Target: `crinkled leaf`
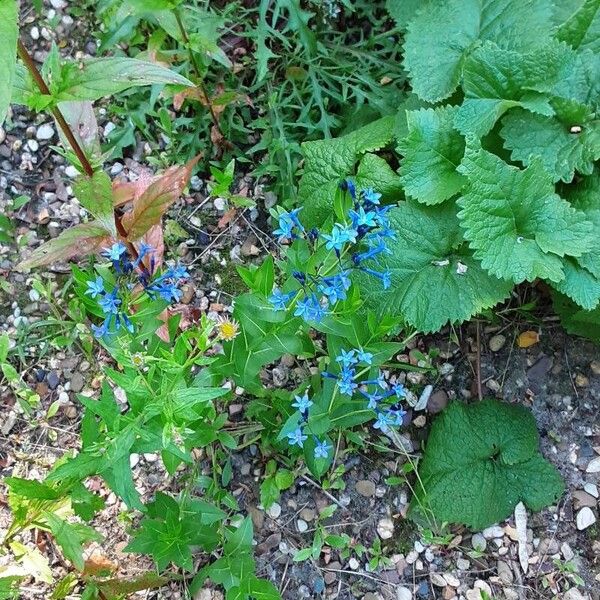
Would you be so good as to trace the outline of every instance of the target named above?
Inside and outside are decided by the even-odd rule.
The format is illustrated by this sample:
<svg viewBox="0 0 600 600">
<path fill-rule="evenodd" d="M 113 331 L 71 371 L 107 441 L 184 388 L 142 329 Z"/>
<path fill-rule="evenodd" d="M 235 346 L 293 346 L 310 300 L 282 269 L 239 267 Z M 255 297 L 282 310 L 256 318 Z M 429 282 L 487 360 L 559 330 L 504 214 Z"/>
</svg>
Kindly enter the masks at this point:
<svg viewBox="0 0 600 600">
<path fill-rule="evenodd" d="M 600 343 L 600 305 L 593 310 L 584 310 L 566 296 L 556 292 L 553 296 L 553 303 L 554 309 L 561 319 L 561 323 L 568 333 L 584 337 Z"/>
<path fill-rule="evenodd" d="M 166 68 L 154 63 L 125 57 L 112 57 L 92 59 L 81 62 L 69 61 L 61 65 L 60 83 L 56 89 L 52 89 L 54 101 L 85 100 L 93 101 L 125 90 L 132 87 L 156 84 L 173 84 L 193 87 L 193 83 L 186 78 Z"/>
<path fill-rule="evenodd" d="M 104 171 L 96 171 L 91 178 L 86 175 L 80 175 L 76 180 L 73 187 L 75 194 L 81 205 L 93 215 L 101 226 L 115 238 L 117 234 L 114 216 L 112 186 L 109 176 Z"/>
<path fill-rule="evenodd" d="M 407 202 L 389 212 L 391 225 L 397 237 L 390 245 L 392 254 L 381 259 L 378 264 L 378 270 L 390 269 L 392 276 L 392 284 L 386 292 L 365 275 L 360 281 L 362 291 L 369 305 L 392 314 L 400 314 L 412 325 L 421 331 L 428 332 L 437 331 L 448 322 L 453 323 L 464 321 L 482 310 L 493 306 L 508 296 L 512 287 L 510 282 L 500 280 L 488 274 L 475 259 L 465 243 L 457 220 L 455 206 L 450 202 L 434 207 L 427 207 Z"/>
<path fill-rule="evenodd" d="M 124 215 L 122 221 L 129 240 L 134 241 L 142 237 L 152 226 L 157 225 L 168 208 L 178 199 L 189 182 L 194 167 L 200 158 L 196 157 L 183 166 L 170 167 L 166 172 L 149 186 L 140 197 L 134 200 L 132 210 Z"/>
<path fill-rule="evenodd" d="M 47 242 L 33 251 L 28 258 L 19 264 L 20 268 L 27 269 L 69 259 L 75 256 L 83 256 L 97 252 L 110 244 L 111 236 L 104 226 L 97 222 L 93 221 L 88 223 L 78 224 L 62 232 L 58 237 Z"/>
<path fill-rule="evenodd" d="M 450 96 L 459 84 L 462 74 L 463 61 L 478 40 L 490 40 L 504 48 L 521 51 L 527 51 L 540 45 L 551 29 L 552 3 L 548 0 L 530 0 L 526 2 L 519 0 L 435 0 L 418 12 L 408 26 L 405 42 L 405 64 L 412 82 L 413 89 L 421 98 L 430 102 L 436 102 Z"/>
<path fill-rule="evenodd" d="M 386 198 L 399 198 L 402 194 L 402 188 L 400 178 L 389 165 L 385 159 L 374 154 L 366 153 L 359 164 L 355 178 L 355 182 L 358 188 L 372 188 L 379 192 Z"/>
<path fill-rule="evenodd" d="M 19 31 L 18 25 L 19 9 L 17 0 L 0 0 L 0 39 L 2 42 L 0 45 L 0 80 L 2 84 L 0 87 L 0 126 L 4 122 L 11 100 L 16 63 L 17 42 Z"/>
<path fill-rule="evenodd" d="M 385 117 L 339 138 L 306 142 L 301 145 L 305 159 L 304 173 L 299 186 L 299 200 L 303 207 L 302 218 L 304 225 L 308 227 L 319 226 L 331 215 L 335 192 L 340 182 L 345 178 L 354 174 L 356 164 L 362 154 L 383 148 L 392 139 L 394 117 Z"/>
<path fill-rule="evenodd" d="M 556 36 L 559 40 L 567 42 L 574 48 L 581 49 L 589 49 L 596 53 L 600 51 L 600 0 L 585 0 L 574 14 L 559 27 Z"/>
<path fill-rule="evenodd" d="M 44 517 L 54 537 L 65 555 L 79 571 L 83 571 L 85 566 L 83 555 L 83 544 L 90 541 L 101 541 L 103 537 L 92 528 L 88 526 L 80 524 L 73 524 L 58 517 L 54 514 L 46 512 Z"/>
<path fill-rule="evenodd" d="M 574 102 L 559 102 L 555 117 L 548 117 L 516 109 L 504 117 L 501 135 L 505 141 L 504 146 L 511 151 L 511 158 L 528 166 L 536 157 L 540 158 L 544 166 L 553 176 L 554 181 L 561 180 L 567 182 L 572 181 L 576 171 L 588 175 L 592 173 L 595 161 L 600 158 L 600 123 L 585 107 Z"/>
<path fill-rule="evenodd" d="M 480 137 L 488 133 L 501 115 L 511 108 L 519 106 L 537 113 L 553 116 L 553 111 L 547 99 L 539 93 L 528 91 L 527 86 L 535 81 L 532 72 L 526 78 L 524 66 L 538 56 L 539 52 L 526 55 L 502 48 L 491 42 L 484 42 L 481 46 L 475 49 L 465 60 L 463 71 L 463 87 L 466 97 L 455 118 L 455 126 L 465 134 L 472 133 Z"/>
<path fill-rule="evenodd" d="M 398 143 L 398 152 L 403 155 L 400 168 L 401 179 L 406 195 L 429 205 L 438 204 L 458 193 L 465 182 L 465 177 L 455 170 L 460 163 L 464 153 L 465 143 L 463 136 L 453 128 L 457 108 L 448 106 L 435 109 L 423 109 L 415 111 L 407 111 L 408 135 Z"/>
<path fill-rule="evenodd" d="M 597 307 L 600 302 L 600 280 L 578 262 L 580 261 L 576 258 L 566 257 L 563 262 L 563 265 L 565 277 L 559 282 L 553 284 L 553 287 L 573 300 L 580 306 L 587 310 L 592 310 Z"/>
<path fill-rule="evenodd" d="M 439 522 L 462 523 L 474 529 L 482 529 L 507 518 L 520 501 L 535 512 L 558 500 L 565 487 L 557 469 L 544 459 L 538 451 L 539 438 L 534 419 L 530 411 L 520 405 L 513 405 L 492 400 L 484 400 L 469 406 L 455 401 L 435 420 L 430 432 L 423 458 L 419 465 L 419 475 L 423 485 L 417 487 L 417 494 L 410 507 L 417 512 L 419 504 L 427 511 L 431 511 Z"/>
<path fill-rule="evenodd" d="M 556 282 L 564 278 L 561 257 L 565 255 L 580 256 L 591 248 L 592 240 L 592 223 L 555 193 L 552 178 L 537 159 L 525 170 L 510 166 L 496 156 L 479 148 L 469 146 L 459 170 L 468 177 L 469 182 L 465 193 L 458 201 L 461 211 L 458 215 L 466 238 L 484 268 L 497 277 L 512 280 L 516 283 L 541 277 Z"/>
<path fill-rule="evenodd" d="M 427 0 L 386 0 L 386 8 L 391 17 L 393 18 L 399 28 L 404 29 L 412 19 L 420 8 L 427 4 Z"/>
</svg>

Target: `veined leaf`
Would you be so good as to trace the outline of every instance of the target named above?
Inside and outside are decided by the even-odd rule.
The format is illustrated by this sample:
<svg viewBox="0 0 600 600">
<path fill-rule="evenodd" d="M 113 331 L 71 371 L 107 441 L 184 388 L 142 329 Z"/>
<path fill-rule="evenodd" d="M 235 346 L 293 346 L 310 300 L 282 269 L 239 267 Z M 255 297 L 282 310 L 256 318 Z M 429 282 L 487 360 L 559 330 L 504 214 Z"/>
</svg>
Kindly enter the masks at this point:
<svg viewBox="0 0 600 600">
<path fill-rule="evenodd" d="M 141 196 L 134 201 L 132 210 L 124 215 L 122 222 L 130 241 L 134 241 L 140 238 L 153 226 L 159 223 L 163 215 L 173 202 L 177 200 L 189 182 L 193 169 L 200 157 L 198 156 L 189 161 L 186 165 L 173 167 L 168 170 L 148 187 Z"/>
<path fill-rule="evenodd" d="M 536 512 L 558 500 L 564 489 L 564 484 L 556 468 L 543 458 L 538 449 L 539 437 L 534 419 L 530 411 L 518 404 L 513 405 L 491 400 L 484 400 L 469 406 L 455 401 L 434 421 L 427 443 L 424 456 L 419 465 L 420 485 L 416 485 L 416 496 L 411 505 L 412 510 L 419 513 L 421 508 L 432 512 L 438 522 L 461 523 L 478 530 L 506 519 L 520 501 Z"/>
<path fill-rule="evenodd" d="M 540 45 L 551 33 L 552 1 L 545 0 L 433 0 L 417 13 L 408 26 L 405 41 L 405 64 L 412 82 L 413 89 L 424 101 L 435 102 L 449 97 L 457 87 L 462 77 L 463 62 L 478 40 L 489 40 L 508 50 L 527 51 Z"/>
<path fill-rule="evenodd" d="M 400 169 L 401 179 L 406 195 L 428 205 L 438 204 L 458 193 L 465 183 L 465 178 L 456 170 L 464 155 L 465 141 L 462 135 L 454 129 L 454 119 L 457 109 L 449 106 L 435 109 L 423 109 L 415 111 L 407 111 L 408 135 L 399 142 L 398 150 L 403 156 Z"/>
<path fill-rule="evenodd" d="M 399 28 L 405 29 L 410 21 L 413 19 L 419 9 L 423 7 L 427 4 L 428 0 L 386 0 L 386 8 L 390 15 L 394 20 Z"/>
<path fill-rule="evenodd" d="M 409 323 L 421 331 L 427 332 L 436 331 L 448 322 L 453 323 L 464 321 L 482 310 L 493 306 L 507 297 L 512 287 L 511 283 L 488 274 L 474 258 L 463 239 L 457 218 L 455 205 L 451 201 L 435 207 L 426 207 L 410 202 L 406 202 L 389 212 L 391 227 L 398 237 L 390 246 L 392 253 L 378 261 L 377 270 L 390 270 L 392 278 L 390 289 L 386 291 L 370 280 L 360 279 L 367 304 L 380 312 L 384 310 L 390 314 L 400 314 Z"/>
<path fill-rule="evenodd" d="M 566 42 L 576 49 L 589 49 L 597 53 L 600 52 L 600 0 L 584 0 L 576 12 L 566 21 L 559 27 L 556 37 L 560 40 Z"/>
<path fill-rule="evenodd" d="M 98 131 L 98 126 L 92 103 L 88 101 L 59 102 L 59 107 L 73 134 L 89 159 L 94 164 L 102 161 L 102 155 Z M 62 129 L 58 127 L 58 134 L 65 148 L 70 147 L 70 143 L 65 138 Z"/>
<path fill-rule="evenodd" d="M 596 308 L 600 302 L 600 280 L 579 263 L 578 259 L 570 257 L 566 257 L 563 262 L 565 277 L 559 282 L 553 283 L 553 287 L 573 300 L 581 307 L 586 310 L 592 310 Z"/>
<path fill-rule="evenodd" d="M 81 205 L 93 215 L 101 226 L 115 238 L 117 233 L 114 216 L 112 186 L 109 176 L 104 171 L 96 171 L 91 178 L 84 174 L 79 176 L 73 186 L 75 194 Z"/>
<path fill-rule="evenodd" d="M 19 8 L 17 0 L 0 0 L 0 40 L 2 40 L 0 47 L 0 80 L 2 84 L 0 87 L 0 126 L 4 122 L 11 100 L 12 91 L 16 62 L 17 41 L 19 32 L 18 25 Z"/>
<path fill-rule="evenodd" d="M 108 95 L 114 94 L 132 87 L 156 84 L 173 84 L 187 86 L 193 86 L 192 82 L 180 75 L 155 63 L 129 58 L 117 57 L 92 59 L 81 62 L 67 62 L 61 65 L 61 80 L 57 90 L 53 90 L 53 99 L 58 102 L 74 100 L 96 100 Z"/>
<path fill-rule="evenodd" d="M 58 237 L 47 242 L 32 252 L 29 258 L 19 264 L 19 268 L 27 269 L 44 265 L 57 261 L 66 260 L 75 256 L 82 256 L 96 252 L 110 244 L 111 236 L 104 226 L 97 222 L 78 224 L 62 232 Z"/>
<path fill-rule="evenodd" d="M 355 165 L 361 155 L 382 148 L 392 139 L 393 133 L 394 117 L 384 117 L 340 138 L 306 142 L 302 144 L 305 161 L 304 173 L 299 186 L 299 198 L 303 207 L 302 220 L 305 226 L 309 227 L 321 225 L 331 213 L 336 190 L 343 179 L 354 174 Z"/>
<path fill-rule="evenodd" d="M 566 255 L 579 256 L 590 250 L 593 242 L 593 225 L 583 214 L 573 208 L 555 193 L 552 178 L 544 169 L 539 160 L 535 160 L 527 169 L 523 170 L 508 165 L 495 155 L 483 150 L 474 143 L 468 147 L 459 170 L 470 180 L 465 193 L 458 201 L 461 211 L 458 215 L 466 238 L 484 268 L 497 277 L 512 280 L 516 283 L 541 277 L 557 283 L 565 277 L 561 257 Z"/>
</svg>

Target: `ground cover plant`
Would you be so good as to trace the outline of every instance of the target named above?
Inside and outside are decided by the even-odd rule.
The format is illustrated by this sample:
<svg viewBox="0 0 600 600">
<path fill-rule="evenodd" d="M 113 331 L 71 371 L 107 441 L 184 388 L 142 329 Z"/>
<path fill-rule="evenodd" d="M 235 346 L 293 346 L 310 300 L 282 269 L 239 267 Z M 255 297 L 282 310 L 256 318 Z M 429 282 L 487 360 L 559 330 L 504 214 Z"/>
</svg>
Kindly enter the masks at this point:
<svg viewBox="0 0 600 600">
<path fill-rule="evenodd" d="M 30 18 L 16 0 L 0 0 L 0 121 L 9 128 L 20 110 L 52 115 L 61 143 L 49 150 L 73 171 L 70 187 L 84 219 L 26 252 L 14 270 L 29 276 L 30 296 L 46 298 L 54 313 L 37 327 L 57 347 L 75 347 L 92 362 L 103 357 L 95 392 L 73 394 L 81 411 L 78 442 L 36 478 L 19 469 L 3 480 L 10 516 L 1 543 L 0 598 L 22 598 L 32 580 L 53 598 L 116 599 L 178 586 L 180 597 L 204 598 L 218 587 L 228 600 L 290 598 L 283 583 L 265 574 L 256 559 L 266 545 L 254 543 L 258 519 L 229 487 L 241 455 L 251 451 L 263 462 L 259 483 L 260 510 L 277 519 L 282 497 L 306 482 L 332 502 L 319 508 L 310 544 L 286 548 L 287 566 L 330 561 L 333 549 L 355 571 L 351 561 L 367 560 L 367 574 L 391 568 L 409 522 L 428 543 L 450 549 L 472 534 L 471 560 L 479 559 L 485 531 L 512 517 L 521 571 L 528 570 L 527 511 L 557 510 L 568 480 L 540 451 L 534 390 L 524 393 L 530 406 L 484 397 L 481 370 L 481 322 L 494 326 L 508 309 L 529 320 L 537 303 L 552 305 L 567 331 L 600 342 L 600 124 L 599 55 L 600 0 L 513 0 L 396 2 L 305 2 L 215 3 L 171 0 L 109 0 L 73 7 L 76 18 L 96 14 L 94 58 L 68 58 L 54 42 L 42 57 L 29 51 L 20 23 Z M 224 206 L 219 229 L 254 211 L 272 231 L 253 262 L 224 267 L 238 282 L 230 314 L 184 307 L 200 270 L 169 238 L 185 239 L 187 222 L 166 227 L 168 217 L 200 172 L 213 178 L 204 188 Z M 384 486 L 361 486 L 366 498 L 401 485 L 406 498 L 387 510 L 369 547 L 349 534 L 332 533 L 328 522 L 345 505 L 330 492 L 344 489 L 344 472 L 358 454 L 390 464 Z M 443 330 L 456 343 L 460 324 L 476 317 L 475 389 L 432 406 L 432 388 L 455 369 L 439 363 L 440 349 L 425 350 L 424 335 Z M 28 384 L 26 345 L 35 344 L 34 329 L 22 329 L 18 341 L 0 334 L 0 370 L 20 415 L 32 424 L 40 413 L 41 395 Z M 135 576 L 119 576 L 112 563 L 99 561 L 89 549 L 111 543 L 100 534 L 97 518 L 106 507 L 104 488 L 114 496 L 128 539 L 122 553 L 139 555 L 142 567 Z M 128 180 L 112 177 L 107 161 L 127 155 L 144 139 L 153 173 Z M 133 473 L 140 456 L 156 456 L 169 480 L 146 493 Z M 585 584 L 568 558 L 545 583 L 553 594 Z M 280 195 L 267 209 L 266 197 L 239 193 L 239 170 L 263 181 Z M 577 529 L 594 526 L 597 486 L 586 480 L 588 497 L 578 495 Z M 67 262 L 61 294 L 35 274 Z M 19 241 L 9 215 L 0 219 L 0 242 Z M 540 337 L 531 327 L 516 340 L 519 349 L 537 345 Z M 102 146 L 97 114 L 117 120 Z M 295 376 L 273 376 L 282 362 L 298 365 Z M 466 592 L 467 599 L 491 597 L 481 584 Z M 58 414 L 59 400 L 45 409 L 44 424 Z M 572 377 L 566 361 L 575 395 L 586 381 Z M 324 591 L 325 579 L 311 585 L 316 596 Z M 455 597 L 455 586 L 442 577 L 442 587 Z M 62 564 L 59 578 L 52 567 L 52 557 Z M 415 445 L 405 432 L 420 429 Z M 591 458 L 586 474 L 600 470 Z M 501 333 L 490 350 L 507 342 Z M 15 198 L 16 211 L 29 201 Z"/>
</svg>

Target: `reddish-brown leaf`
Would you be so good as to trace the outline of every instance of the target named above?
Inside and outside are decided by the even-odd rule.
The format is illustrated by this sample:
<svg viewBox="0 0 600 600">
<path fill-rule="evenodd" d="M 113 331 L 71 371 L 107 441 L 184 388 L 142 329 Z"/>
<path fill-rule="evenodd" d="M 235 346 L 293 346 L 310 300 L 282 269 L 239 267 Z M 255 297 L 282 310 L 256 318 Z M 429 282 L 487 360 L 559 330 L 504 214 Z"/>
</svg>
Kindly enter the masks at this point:
<svg viewBox="0 0 600 600">
<path fill-rule="evenodd" d="M 237 214 L 237 208 L 231 208 L 225 212 L 218 222 L 218 228 L 223 229 L 228 226 Z"/>
<path fill-rule="evenodd" d="M 149 171 L 145 170 L 140 173 L 140 174 L 137 180 L 132 182 L 114 180 L 112 184 L 113 194 L 113 205 L 115 208 L 136 200 L 140 197 L 153 182 L 155 179 Z"/>
<path fill-rule="evenodd" d="M 27 269 L 59 261 L 66 260 L 75 256 L 79 257 L 97 252 L 101 249 L 110 245 L 112 238 L 103 226 L 96 221 L 76 225 L 62 232 L 58 237 L 47 242 L 33 251 L 29 257 L 18 265 L 20 269 Z"/>
<path fill-rule="evenodd" d="M 159 224 L 152 226 L 148 232 L 143 236 L 142 241 L 152 247 L 155 251 L 151 255 L 147 255 L 143 260 L 145 266 L 148 270 L 150 267 L 150 262 L 152 257 L 156 269 L 161 266 L 163 262 L 165 247 L 162 225 L 160 222 Z"/>
<path fill-rule="evenodd" d="M 102 591 L 104 595 L 111 598 L 118 596 L 127 596 L 136 592 L 145 590 L 158 588 L 164 586 L 172 580 L 181 580 L 181 576 L 172 573 L 169 578 L 160 576 L 152 572 L 148 572 L 134 579 L 118 578 L 96 583 Z"/>
<path fill-rule="evenodd" d="M 197 156 L 185 165 L 170 168 L 164 174 L 151 184 L 139 198 L 133 200 L 132 210 L 123 216 L 122 223 L 127 233 L 127 240 L 132 241 L 140 239 L 151 227 L 159 223 L 162 216 L 173 202 L 179 197 L 188 183 L 194 167 L 201 156 Z"/>
</svg>

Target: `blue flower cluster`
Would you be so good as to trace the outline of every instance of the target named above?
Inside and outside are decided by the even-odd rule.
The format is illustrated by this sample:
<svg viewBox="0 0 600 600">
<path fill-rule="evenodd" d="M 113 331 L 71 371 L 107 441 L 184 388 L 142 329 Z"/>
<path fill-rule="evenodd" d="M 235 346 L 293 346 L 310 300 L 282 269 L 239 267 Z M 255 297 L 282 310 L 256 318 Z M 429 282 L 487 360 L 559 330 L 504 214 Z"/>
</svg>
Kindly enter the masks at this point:
<svg viewBox="0 0 600 600">
<path fill-rule="evenodd" d="M 130 332 L 134 332 L 134 327 L 124 308 L 125 292 L 132 291 L 139 283 L 151 299 L 159 297 L 170 303 L 179 301 L 183 295 L 179 285 L 190 276 L 184 266 L 178 265 L 168 268 L 162 275 L 155 276 L 154 248 L 142 242 L 138 250 L 138 256 L 132 261 L 126 246 L 121 242 L 117 242 L 101 253 L 110 260 L 114 271 L 117 277 L 117 283 L 109 292 L 105 287 L 105 282 L 101 276 L 97 276 L 94 280 L 87 282 L 87 289 L 84 293 L 97 301 L 105 316 L 103 323 L 99 326 L 91 325 L 95 337 L 100 338 L 123 327 Z M 149 256 L 149 267 L 146 266 L 143 259 Z M 135 278 L 131 275 L 135 273 Z"/>
<path fill-rule="evenodd" d="M 342 349 L 336 359 L 341 369 L 339 375 L 328 372 L 321 373 L 324 378 L 335 379 L 340 393 L 352 397 L 359 392 L 367 401 L 367 408 L 375 412 L 376 417 L 373 427 L 384 433 L 388 432 L 391 427 L 398 427 L 403 425 L 406 411 L 402 409 L 400 402 L 407 394 L 404 385 L 400 383 L 392 384 L 386 380 L 385 375 L 380 371 L 377 377 L 373 379 L 361 380 L 363 373 L 367 371 L 372 363 L 373 355 L 362 348 L 347 350 Z M 299 410 L 300 418 L 298 427 L 286 435 L 289 445 L 302 447 L 308 436 L 305 432 L 305 427 L 308 421 L 308 412 L 313 403 L 306 392 L 303 396 L 295 396 L 295 401 L 291 406 Z M 326 458 L 332 447 L 325 441 L 320 441 L 314 435 L 315 447 L 314 454 L 315 458 Z M 359 366 L 363 366 L 360 372 L 356 371 Z"/>
<path fill-rule="evenodd" d="M 395 237 L 386 215 L 390 206 L 380 206 L 381 194 L 370 188 L 357 191 L 352 181 L 347 180 L 342 183 L 342 189 L 351 195 L 352 207 L 348 212 L 346 223 L 335 223 L 329 233 L 321 233 L 315 229 L 307 231 L 299 220 L 300 208 L 279 215 L 279 226 L 274 232 L 280 242 L 303 238 L 315 244 L 323 244 L 327 250 L 335 253 L 336 263 L 327 265 L 328 272 L 320 273 L 325 269 L 325 265 L 318 269 L 316 275 L 299 271 L 292 273 L 301 288 L 285 293 L 276 287 L 269 299 L 276 311 L 287 310 L 292 302 L 296 300 L 294 314 L 308 321 L 321 321 L 328 312 L 329 307 L 341 300 L 346 299 L 351 283 L 350 275 L 352 271 L 361 271 L 379 279 L 386 290 L 391 284 L 391 271 L 378 271 L 365 265 L 366 262 L 380 254 L 391 253 L 385 242 Z"/>
</svg>

